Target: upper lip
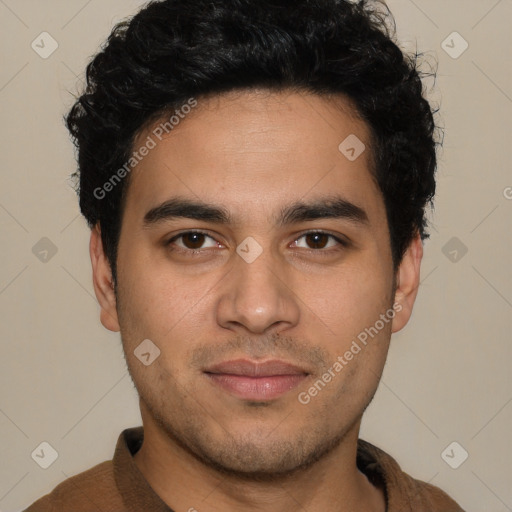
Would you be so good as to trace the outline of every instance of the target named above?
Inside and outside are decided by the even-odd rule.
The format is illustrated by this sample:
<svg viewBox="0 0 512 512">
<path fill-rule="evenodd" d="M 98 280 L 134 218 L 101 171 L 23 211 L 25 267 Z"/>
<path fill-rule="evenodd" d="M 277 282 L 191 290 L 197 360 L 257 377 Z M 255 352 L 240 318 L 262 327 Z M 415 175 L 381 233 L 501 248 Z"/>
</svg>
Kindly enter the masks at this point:
<svg viewBox="0 0 512 512">
<path fill-rule="evenodd" d="M 293 375 L 308 374 L 308 372 L 303 368 L 281 360 L 270 360 L 263 362 L 256 362 L 244 359 L 238 359 L 219 363 L 204 370 L 207 373 L 236 375 L 240 376 L 261 377 L 284 375 Z"/>
</svg>

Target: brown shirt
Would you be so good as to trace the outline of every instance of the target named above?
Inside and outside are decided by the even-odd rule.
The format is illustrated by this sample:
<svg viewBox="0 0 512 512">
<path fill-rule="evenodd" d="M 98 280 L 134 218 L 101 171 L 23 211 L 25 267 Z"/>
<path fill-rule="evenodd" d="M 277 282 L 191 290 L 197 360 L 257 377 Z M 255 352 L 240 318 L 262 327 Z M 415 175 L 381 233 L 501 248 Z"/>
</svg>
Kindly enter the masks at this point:
<svg viewBox="0 0 512 512">
<path fill-rule="evenodd" d="M 143 427 L 128 428 L 120 434 L 112 461 L 106 461 L 61 483 L 49 494 L 41 498 L 30 506 L 25 512 L 173 512 L 152 489 L 134 462 L 133 456 L 142 445 L 143 437 Z M 358 446 L 357 465 L 373 484 L 384 487 L 387 501 L 387 512 L 464 512 L 454 501 L 438 488 L 426 483 L 414 479 L 402 472 L 396 461 L 380 449 L 365 441 L 359 439 Z"/>
</svg>

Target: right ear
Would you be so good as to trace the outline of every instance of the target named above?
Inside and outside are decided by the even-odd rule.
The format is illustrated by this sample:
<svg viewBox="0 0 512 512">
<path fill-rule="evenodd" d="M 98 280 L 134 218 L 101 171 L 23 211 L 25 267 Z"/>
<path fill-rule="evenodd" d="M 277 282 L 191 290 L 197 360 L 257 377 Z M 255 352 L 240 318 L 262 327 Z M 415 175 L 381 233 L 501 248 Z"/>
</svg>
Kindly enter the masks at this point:
<svg viewBox="0 0 512 512">
<path fill-rule="evenodd" d="M 104 251 L 101 235 L 101 230 L 98 222 L 95 227 L 91 230 L 90 244 L 89 248 L 93 274 L 93 282 L 95 293 L 101 309 L 100 316 L 100 320 L 104 327 L 112 331 L 116 332 L 120 331 L 116 305 L 116 298 L 112 276 L 111 267 Z"/>
</svg>

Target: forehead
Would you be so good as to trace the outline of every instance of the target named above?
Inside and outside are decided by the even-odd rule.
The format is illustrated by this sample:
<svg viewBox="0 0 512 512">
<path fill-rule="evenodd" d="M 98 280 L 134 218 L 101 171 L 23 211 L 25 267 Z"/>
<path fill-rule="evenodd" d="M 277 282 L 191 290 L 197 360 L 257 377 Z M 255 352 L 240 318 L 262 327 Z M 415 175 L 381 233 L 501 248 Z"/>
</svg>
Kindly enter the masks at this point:
<svg viewBox="0 0 512 512">
<path fill-rule="evenodd" d="M 187 196 L 193 199 L 208 200 L 223 204 L 234 211 L 234 218 L 253 215 L 253 209 L 266 212 L 267 216 L 290 199 L 311 199 L 320 198 L 327 194 L 339 193 L 356 203 L 375 203 L 374 208 L 381 208 L 382 198 L 370 171 L 371 142 L 368 127 L 356 114 L 350 102 L 342 97 L 328 98 L 305 93 L 257 90 L 234 92 L 197 100 L 197 106 L 186 114 L 174 119 L 172 132 L 167 122 L 173 113 L 166 115 L 139 133 L 133 147 L 134 151 L 148 143 L 152 147 L 131 173 L 126 204 L 126 210 L 138 210 L 139 218 L 143 210 L 165 201 L 174 196 Z"/>
</svg>

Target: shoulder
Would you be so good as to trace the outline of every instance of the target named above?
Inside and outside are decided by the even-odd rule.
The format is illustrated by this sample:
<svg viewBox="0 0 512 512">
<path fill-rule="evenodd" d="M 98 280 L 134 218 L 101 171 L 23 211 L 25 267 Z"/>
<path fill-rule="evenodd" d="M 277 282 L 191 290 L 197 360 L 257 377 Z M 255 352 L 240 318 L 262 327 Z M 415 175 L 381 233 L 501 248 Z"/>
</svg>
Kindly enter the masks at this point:
<svg viewBox="0 0 512 512">
<path fill-rule="evenodd" d="M 358 444 L 358 467 L 366 474 L 370 481 L 380 483 L 384 486 L 387 499 L 389 512 L 407 512 L 411 511 L 418 512 L 464 512 L 462 508 L 447 494 L 438 487 L 416 479 L 403 472 L 398 464 L 392 457 L 382 450 L 366 441 L 359 439 Z"/>
<path fill-rule="evenodd" d="M 28 507 L 24 512 L 70 512 L 89 512 L 97 509 L 103 512 L 114 511 L 118 512 L 122 506 L 115 481 L 112 461 L 105 461 L 81 473 L 67 479 L 60 483 L 52 492 L 41 498 Z"/>
<path fill-rule="evenodd" d="M 402 512 L 408 512 L 413 509 L 416 512 L 464 512 L 462 508 L 445 492 L 438 487 L 428 483 L 415 479 L 402 471 L 397 477 L 396 489 L 400 491 L 392 499 L 393 507 L 389 507 L 391 511 Z"/>
</svg>

